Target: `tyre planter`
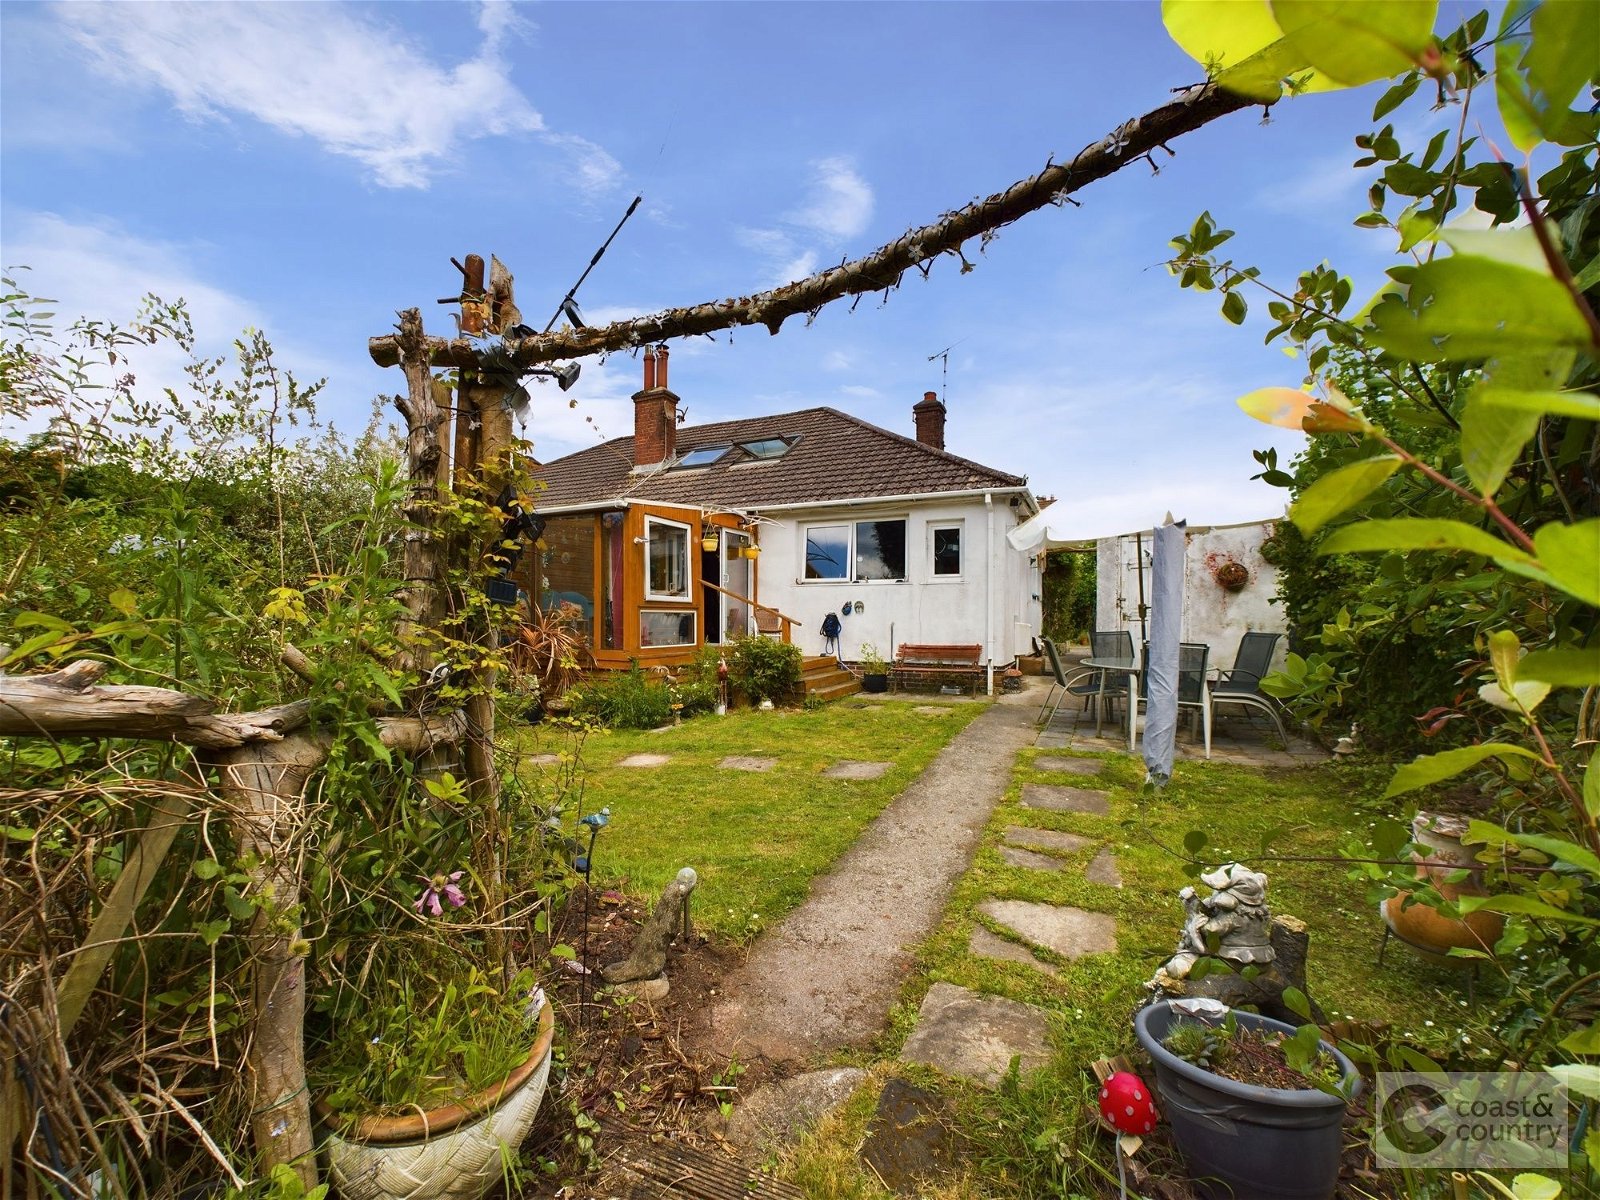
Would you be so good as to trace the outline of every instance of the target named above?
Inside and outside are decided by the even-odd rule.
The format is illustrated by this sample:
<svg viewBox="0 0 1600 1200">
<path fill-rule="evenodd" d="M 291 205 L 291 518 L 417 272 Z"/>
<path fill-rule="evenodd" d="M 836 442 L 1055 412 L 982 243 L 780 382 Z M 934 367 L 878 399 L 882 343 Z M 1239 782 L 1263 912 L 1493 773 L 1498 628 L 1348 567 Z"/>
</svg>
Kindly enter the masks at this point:
<svg viewBox="0 0 1600 1200">
<path fill-rule="evenodd" d="M 1393 934 L 1430 961 L 1453 967 L 1471 966 L 1473 960 L 1449 956 L 1449 950 L 1457 947 L 1490 954 L 1504 930 L 1505 917 L 1484 909 L 1453 919 L 1422 903 L 1407 903 L 1412 893 L 1404 890 L 1380 903 L 1380 914 Z M 1464 896 L 1487 896 L 1480 867 L 1471 850 L 1463 846 L 1461 839 L 1468 827 L 1468 818 L 1421 810 L 1412 821 L 1413 840 L 1422 850 L 1416 855 L 1418 880 L 1430 883 L 1445 900 L 1454 901 Z M 1460 882 L 1449 882 L 1458 869 L 1472 872 Z"/>
<path fill-rule="evenodd" d="M 1165 1000 L 1142 1009 L 1135 1018 L 1136 1037 L 1153 1060 L 1161 1113 L 1170 1124 L 1174 1140 L 1202 1194 L 1256 1200 L 1329 1200 L 1337 1188 L 1346 1100 L 1315 1089 L 1277 1089 L 1237 1082 L 1196 1066 L 1170 1053 L 1160 1044 L 1181 1017 Z M 1294 1034 L 1292 1025 L 1250 1013 L 1234 1012 L 1242 1028 Z M 1322 1048 L 1335 1056 L 1344 1080 L 1359 1080 L 1353 1062 L 1324 1042 Z"/>
<path fill-rule="evenodd" d="M 888 687 L 888 675 L 884 673 L 864 673 L 862 679 L 863 691 L 876 694 L 887 693 Z"/>
<path fill-rule="evenodd" d="M 362 1117 L 341 1121 L 319 1103 L 316 1109 L 331 1130 L 324 1144 L 333 1188 L 343 1200 L 478 1200 L 503 1178 L 505 1148 L 515 1149 L 525 1138 L 536 1117 L 546 1086 L 551 1060 L 554 1026 L 552 1007 L 547 1003 L 541 1011 L 536 1039 L 528 1058 L 497 1085 L 444 1107 L 392 1117 Z"/>
</svg>

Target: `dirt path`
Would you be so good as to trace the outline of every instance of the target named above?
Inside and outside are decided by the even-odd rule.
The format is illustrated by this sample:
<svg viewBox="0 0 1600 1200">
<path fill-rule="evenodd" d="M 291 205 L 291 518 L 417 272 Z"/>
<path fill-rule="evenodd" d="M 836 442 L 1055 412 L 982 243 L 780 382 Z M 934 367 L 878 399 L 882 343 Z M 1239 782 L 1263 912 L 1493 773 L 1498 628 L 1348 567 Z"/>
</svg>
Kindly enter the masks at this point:
<svg viewBox="0 0 1600 1200">
<path fill-rule="evenodd" d="M 881 1029 L 914 958 L 908 950 L 934 929 L 953 883 L 967 868 L 981 832 L 1007 784 L 1016 752 L 1034 742 L 1038 698 L 1026 693 L 1006 696 L 967 726 L 869 827 L 829 874 L 816 880 L 808 900 L 758 941 L 743 966 L 726 980 L 722 997 L 691 1036 L 697 1045 L 719 1055 L 802 1063 L 839 1048 L 867 1044 Z"/>
</svg>

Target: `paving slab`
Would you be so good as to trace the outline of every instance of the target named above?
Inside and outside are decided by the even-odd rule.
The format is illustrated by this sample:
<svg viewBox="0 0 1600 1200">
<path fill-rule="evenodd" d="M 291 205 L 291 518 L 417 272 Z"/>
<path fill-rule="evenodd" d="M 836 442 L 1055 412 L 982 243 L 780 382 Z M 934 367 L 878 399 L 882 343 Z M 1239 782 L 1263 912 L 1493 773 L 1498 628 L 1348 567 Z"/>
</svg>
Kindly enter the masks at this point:
<svg viewBox="0 0 1600 1200">
<path fill-rule="evenodd" d="M 974 926 L 969 937 L 969 949 L 972 954 L 1003 961 L 1020 963 L 1037 969 L 1052 977 L 1059 976 L 1059 971 L 1053 965 L 1040 961 L 1027 948 L 995 934 L 981 926 Z"/>
<path fill-rule="evenodd" d="M 1109 810 L 1107 791 L 1055 785 L 1024 784 L 1021 804 L 1025 807 L 1049 811 L 1082 813 L 1094 815 L 1106 815 Z"/>
<path fill-rule="evenodd" d="M 920 1009 L 917 1026 L 901 1051 L 902 1060 L 930 1065 L 950 1075 L 971 1079 L 987 1087 L 994 1087 L 1004 1075 L 1012 1057 L 1021 1057 L 1020 1068 L 1024 1074 L 1046 1064 L 1050 1057 L 1047 1014 L 1043 1008 L 982 994 L 944 982 L 933 983 Z"/>
<path fill-rule="evenodd" d="M 887 762 L 842 761 L 826 768 L 822 773 L 823 777 L 856 781 L 865 781 L 878 779 L 888 773 L 894 764 Z"/>
<path fill-rule="evenodd" d="M 1068 853 L 1086 848 L 1093 844 L 1093 839 L 1069 833 L 1010 824 L 1004 831 L 1004 840 L 1012 845 L 1038 847 Z"/>
<path fill-rule="evenodd" d="M 552 753 L 542 753 L 538 754 L 527 755 L 522 758 L 522 762 L 527 765 L 542 766 L 556 765 L 560 760 L 560 755 Z"/>
<path fill-rule="evenodd" d="M 1042 871 L 1060 872 L 1066 865 L 1063 861 L 1050 855 L 1026 849 L 1009 846 L 1002 846 L 999 851 L 1004 860 L 1011 866 Z"/>
<path fill-rule="evenodd" d="M 627 756 L 616 764 L 621 767 L 636 768 L 651 768 L 664 765 L 671 761 L 670 755 L 650 753 L 638 753 Z"/>
<path fill-rule="evenodd" d="M 926 715 L 940 715 L 951 711 L 952 706 L 948 705 L 918 705 L 914 707 L 913 711 L 919 714 Z"/>
<path fill-rule="evenodd" d="M 859 1155 L 888 1189 L 898 1195 L 914 1194 L 918 1184 L 950 1167 L 957 1157 L 957 1140 L 952 1128 L 953 1116 L 949 1103 L 937 1094 L 895 1077 L 885 1085 Z"/>
<path fill-rule="evenodd" d="M 766 772 L 776 766 L 779 760 L 775 758 L 754 756 L 742 756 L 737 755 L 724 757 L 718 764 L 719 768 L 751 772 Z"/>
<path fill-rule="evenodd" d="M 1023 901 L 990 899 L 980 903 L 977 911 L 1030 941 L 1051 950 L 1065 958 L 1074 959 L 1091 954 L 1116 952 L 1115 919 L 1108 914 L 1091 912 L 1073 907 Z"/>
<path fill-rule="evenodd" d="M 867 1077 L 867 1072 L 859 1068 L 844 1067 L 808 1072 L 762 1086 L 740 1103 L 726 1125 L 724 1136 L 734 1146 L 763 1153 L 794 1143 L 807 1131 L 844 1104 Z"/>
<path fill-rule="evenodd" d="M 1090 882 L 1120 889 L 1124 885 L 1113 856 L 1109 850 L 1103 848 L 1089 864 L 1085 872 L 1085 878 Z"/>
<path fill-rule="evenodd" d="M 1102 771 L 1103 763 L 1100 759 L 1073 758 L 1058 756 L 1041 756 L 1033 761 L 1034 770 L 1082 775 L 1097 775 Z"/>
</svg>

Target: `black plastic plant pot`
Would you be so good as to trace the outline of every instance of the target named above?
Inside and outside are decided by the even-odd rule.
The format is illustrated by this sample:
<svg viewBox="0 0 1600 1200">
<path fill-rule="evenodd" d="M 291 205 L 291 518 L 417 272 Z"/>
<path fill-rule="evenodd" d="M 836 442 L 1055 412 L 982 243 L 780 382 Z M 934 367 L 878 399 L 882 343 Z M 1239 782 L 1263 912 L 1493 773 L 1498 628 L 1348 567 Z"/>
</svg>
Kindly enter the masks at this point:
<svg viewBox="0 0 1600 1200">
<path fill-rule="evenodd" d="M 1135 1035 L 1154 1063 L 1161 1114 L 1170 1124 L 1174 1140 L 1203 1195 L 1254 1200 L 1327 1200 L 1336 1194 L 1346 1100 L 1315 1089 L 1276 1089 L 1236 1082 L 1196 1066 L 1170 1053 L 1160 1044 L 1174 1025 L 1187 1019 L 1160 1000 L 1135 1015 Z M 1241 1028 L 1293 1034 L 1294 1026 L 1251 1013 L 1234 1013 Z M 1322 1048 L 1336 1057 L 1343 1079 L 1356 1081 L 1351 1097 L 1359 1092 L 1359 1078 L 1353 1062 L 1323 1041 Z"/>
<path fill-rule="evenodd" d="M 888 689 L 888 674 L 880 674 L 864 673 L 862 679 L 863 690 L 868 693 L 886 693 Z"/>
</svg>

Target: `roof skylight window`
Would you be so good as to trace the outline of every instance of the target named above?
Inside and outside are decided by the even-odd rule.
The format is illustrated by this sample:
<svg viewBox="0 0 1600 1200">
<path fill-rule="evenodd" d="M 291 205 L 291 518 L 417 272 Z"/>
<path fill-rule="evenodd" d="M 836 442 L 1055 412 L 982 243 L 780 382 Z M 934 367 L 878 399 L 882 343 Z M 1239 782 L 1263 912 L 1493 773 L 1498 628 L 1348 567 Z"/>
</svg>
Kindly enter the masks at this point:
<svg viewBox="0 0 1600 1200">
<path fill-rule="evenodd" d="M 776 437 L 739 443 L 739 448 L 754 458 L 768 460 L 781 457 L 793 446 L 793 440 L 780 437 Z"/>
<path fill-rule="evenodd" d="M 676 466 L 682 468 L 704 467 L 710 465 L 725 455 L 731 448 L 730 444 L 725 443 L 713 446 L 700 447 L 689 451 L 680 459 Z"/>
</svg>

